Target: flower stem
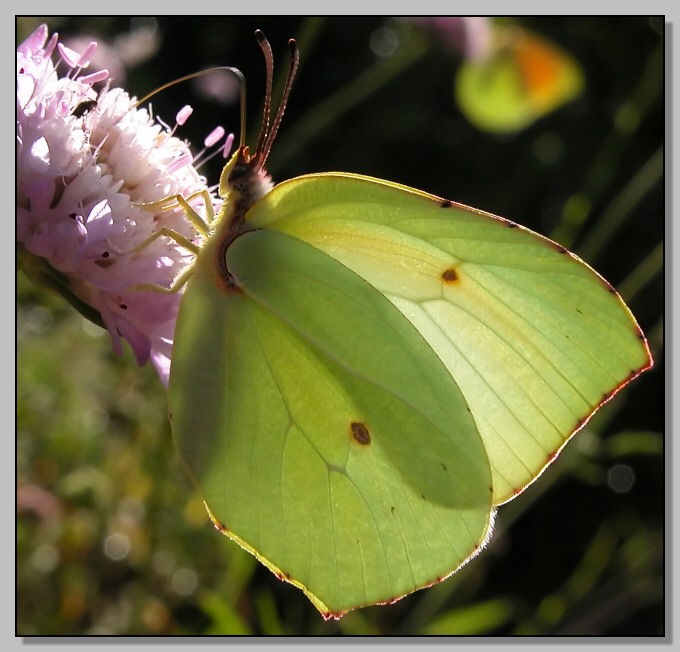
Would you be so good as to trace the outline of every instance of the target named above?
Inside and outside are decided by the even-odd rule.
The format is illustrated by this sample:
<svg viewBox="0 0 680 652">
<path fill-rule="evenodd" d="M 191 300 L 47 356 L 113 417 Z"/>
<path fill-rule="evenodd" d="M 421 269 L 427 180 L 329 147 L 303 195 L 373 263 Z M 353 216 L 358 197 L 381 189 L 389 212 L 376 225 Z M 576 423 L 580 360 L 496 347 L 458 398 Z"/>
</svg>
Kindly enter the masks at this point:
<svg viewBox="0 0 680 652">
<path fill-rule="evenodd" d="M 614 177 L 626 149 L 635 134 L 663 90 L 663 46 L 659 45 L 650 54 L 637 84 L 627 100 L 621 104 L 614 118 L 614 123 L 591 166 L 583 180 L 582 187 L 565 202 L 559 222 L 549 237 L 568 248 L 572 248 L 581 230 L 586 223 L 595 205 Z"/>
</svg>

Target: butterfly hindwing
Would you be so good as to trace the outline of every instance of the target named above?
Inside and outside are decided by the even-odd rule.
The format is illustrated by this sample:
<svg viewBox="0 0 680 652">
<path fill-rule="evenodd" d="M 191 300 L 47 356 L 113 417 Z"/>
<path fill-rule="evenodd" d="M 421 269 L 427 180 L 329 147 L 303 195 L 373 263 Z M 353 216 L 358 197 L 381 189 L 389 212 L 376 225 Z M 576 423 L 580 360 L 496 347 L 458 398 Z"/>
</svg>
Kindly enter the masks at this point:
<svg viewBox="0 0 680 652">
<path fill-rule="evenodd" d="M 178 321 L 170 389 L 172 424 L 175 441 L 217 525 L 281 576 L 303 588 L 325 616 L 337 615 L 357 606 L 392 600 L 446 577 L 473 555 L 487 538 L 492 518 L 491 473 L 483 444 L 463 396 L 444 365 L 409 321 L 377 290 L 341 263 L 309 244 L 280 232 L 261 230 L 238 236 L 226 251 L 226 262 L 235 284 L 228 290 L 216 284 L 210 260 L 199 258 L 184 297 Z"/>
</svg>

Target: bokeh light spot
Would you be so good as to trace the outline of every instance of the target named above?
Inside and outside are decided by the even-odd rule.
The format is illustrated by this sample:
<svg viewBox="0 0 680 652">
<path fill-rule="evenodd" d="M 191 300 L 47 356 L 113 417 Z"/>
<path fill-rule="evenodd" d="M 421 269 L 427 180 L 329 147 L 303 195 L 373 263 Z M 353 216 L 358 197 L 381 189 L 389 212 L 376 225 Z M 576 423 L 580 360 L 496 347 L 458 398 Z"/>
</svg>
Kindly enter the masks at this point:
<svg viewBox="0 0 680 652">
<path fill-rule="evenodd" d="M 113 533 L 107 537 L 104 543 L 104 553 L 110 558 L 115 561 L 120 561 L 126 558 L 130 552 L 131 546 L 129 538 L 125 535 L 121 533 Z"/>
<path fill-rule="evenodd" d="M 634 484 L 636 479 L 634 471 L 631 467 L 625 464 L 617 464 L 608 471 L 607 481 L 610 488 L 617 493 L 626 493 L 630 491 Z"/>
</svg>

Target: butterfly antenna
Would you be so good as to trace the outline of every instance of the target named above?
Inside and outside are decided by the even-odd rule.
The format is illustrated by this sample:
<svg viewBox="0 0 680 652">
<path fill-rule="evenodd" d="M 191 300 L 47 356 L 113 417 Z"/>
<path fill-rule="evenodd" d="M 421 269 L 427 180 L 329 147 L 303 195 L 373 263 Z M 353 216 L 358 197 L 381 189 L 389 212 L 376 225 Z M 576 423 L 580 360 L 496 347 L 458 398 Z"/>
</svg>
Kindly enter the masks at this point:
<svg viewBox="0 0 680 652">
<path fill-rule="evenodd" d="M 241 71 L 235 68 L 229 68 L 236 76 L 240 84 L 240 130 L 239 147 L 244 147 L 246 138 L 246 81 L 244 76 Z"/>
<path fill-rule="evenodd" d="M 164 84 L 154 90 L 143 97 L 134 104 L 132 108 L 136 109 L 142 104 L 158 93 L 177 84 L 221 70 L 230 72 L 235 75 L 239 82 L 240 86 L 240 117 L 241 125 L 240 144 L 242 147 L 245 143 L 246 131 L 246 81 L 244 76 L 239 69 L 232 67 L 221 66 L 207 69 L 186 75 Z"/>
<path fill-rule="evenodd" d="M 282 120 L 295 76 L 299 66 L 299 52 L 295 39 L 289 39 L 289 45 L 291 56 L 291 61 L 286 81 L 280 102 L 272 125 L 267 134 L 266 138 L 260 147 L 259 141 L 257 151 L 261 158 L 261 164 L 263 165 L 269 154 Z"/>
<path fill-rule="evenodd" d="M 273 66 L 274 62 L 273 53 L 269 42 L 264 34 L 260 29 L 255 30 L 255 36 L 264 54 L 266 69 L 266 89 L 264 101 L 263 120 L 256 147 L 254 152 L 260 152 L 267 141 L 270 127 L 271 105 L 273 82 Z"/>
</svg>

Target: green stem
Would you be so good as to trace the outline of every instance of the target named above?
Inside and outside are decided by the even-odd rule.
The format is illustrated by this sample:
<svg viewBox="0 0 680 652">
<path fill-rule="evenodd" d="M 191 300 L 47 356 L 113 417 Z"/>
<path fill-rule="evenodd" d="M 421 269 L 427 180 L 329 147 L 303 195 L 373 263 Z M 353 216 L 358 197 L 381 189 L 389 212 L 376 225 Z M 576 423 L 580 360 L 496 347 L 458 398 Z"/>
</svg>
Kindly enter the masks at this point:
<svg viewBox="0 0 680 652">
<path fill-rule="evenodd" d="M 627 146 L 657 99 L 660 92 L 663 88 L 663 44 L 659 44 L 648 58 L 644 70 L 630 96 L 618 109 L 611 129 L 592 165 L 585 177 L 580 190 L 573 194 L 565 203 L 559 223 L 552 233 L 550 237 L 568 248 L 572 247 L 574 242 L 600 196 L 614 177 Z"/>
<path fill-rule="evenodd" d="M 648 283 L 659 273 L 663 270 L 664 264 L 664 242 L 660 242 L 635 268 L 618 286 L 618 291 L 627 303 L 630 303 L 633 299 L 644 287 Z"/>
<path fill-rule="evenodd" d="M 29 252 L 20 242 L 16 244 L 16 256 L 18 267 L 31 281 L 40 287 L 48 289 L 64 298 L 82 315 L 90 321 L 100 327 L 106 329 L 99 312 L 79 298 L 76 293 L 72 291 L 68 276 L 51 267 L 45 259 Z"/>
<path fill-rule="evenodd" d="M 662 316 L 653 327 L 647 330 L 647 337 L 650 349 L 655 360 L 656 360 L 660 357 L 664 347 L 664 317 Z"/>
<path fill-rule="evenodd" d="M 578 249 L 578 254 L 585 260 L 593 262 L 618 229 L 629 216 L 635 207 L 663 176 L 664 162 L 664 148 L 662 145 L 643 166 L 603 212 L 600 218 Z"/>
</svg>

